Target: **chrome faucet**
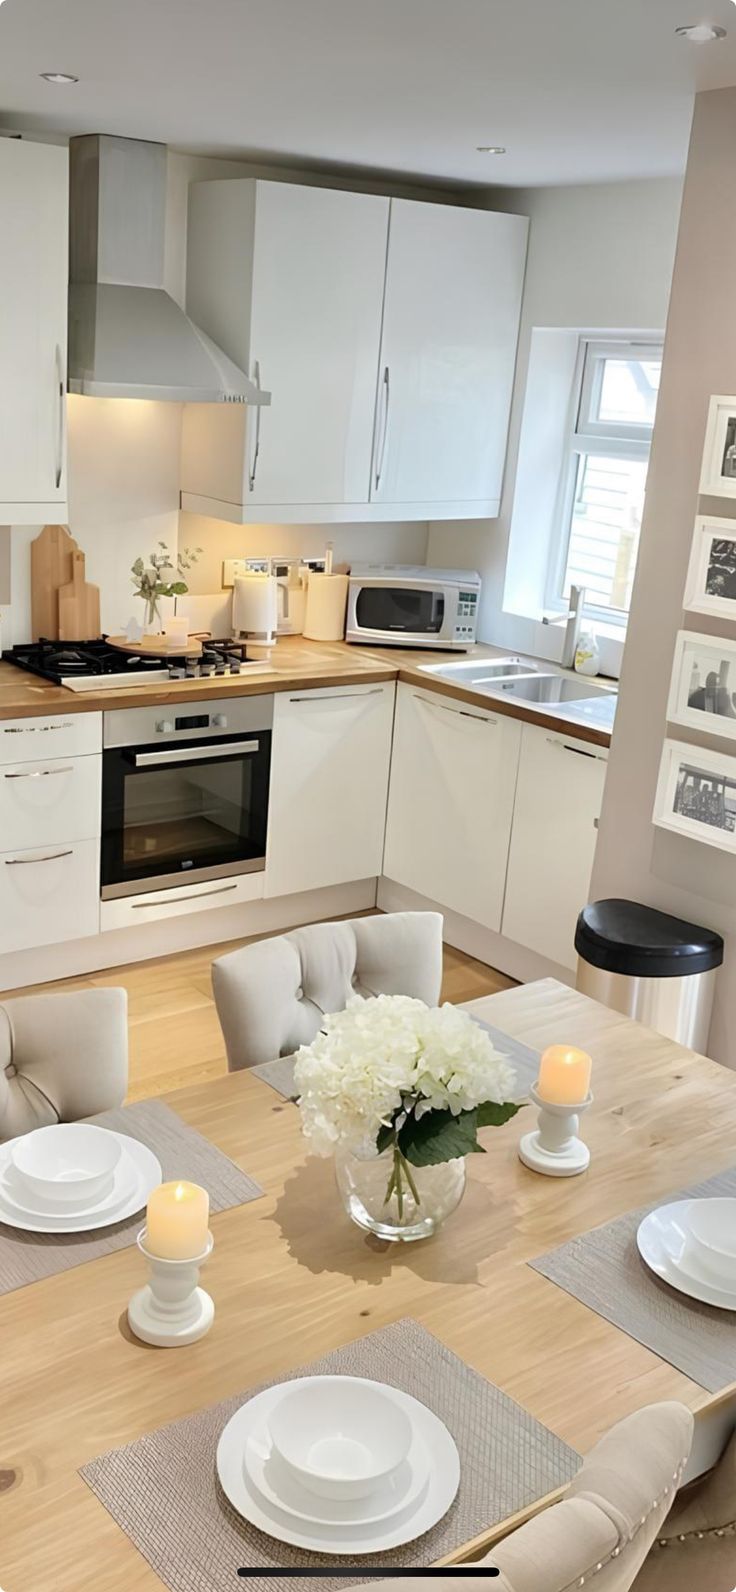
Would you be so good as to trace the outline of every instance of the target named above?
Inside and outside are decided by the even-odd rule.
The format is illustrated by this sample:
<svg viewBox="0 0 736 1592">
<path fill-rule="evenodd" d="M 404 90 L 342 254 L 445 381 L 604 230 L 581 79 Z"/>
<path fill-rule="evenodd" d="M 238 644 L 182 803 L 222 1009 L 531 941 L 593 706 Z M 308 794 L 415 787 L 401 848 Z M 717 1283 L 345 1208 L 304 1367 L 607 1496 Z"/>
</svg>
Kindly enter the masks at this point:
<svg viewBox="0 0 736 1592">
<path fill-rule="evenodd" d="M 566 627 L 561 659 L 561 666 L 568 669 L 573 667 L 581 628 L 586 594 L 586 587 L 572 584 L 570 588 L 569 611 L 554 617 L 544 616 L 542 623 L 546 625 L 565 623 Z"/>
</svg>

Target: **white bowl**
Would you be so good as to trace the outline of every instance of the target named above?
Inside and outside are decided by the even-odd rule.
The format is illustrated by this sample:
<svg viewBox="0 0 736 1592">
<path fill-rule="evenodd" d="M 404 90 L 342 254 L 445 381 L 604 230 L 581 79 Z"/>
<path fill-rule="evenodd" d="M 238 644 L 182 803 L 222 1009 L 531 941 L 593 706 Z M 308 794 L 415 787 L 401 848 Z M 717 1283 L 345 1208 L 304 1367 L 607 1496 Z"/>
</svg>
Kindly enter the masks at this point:
<svg viewBox="0 0 736 1592">
<path fill-rule="evenodd" d="M 701 1268 L 712 1278 L 723 1283 L 736 1282 L 736 1198 L 693 1199 L 689 1206 L 686 1220 L 689 1243 L 686 1248 L 700 1263 Z"/>
<path fill-rule="evenodd" d="M 113 1133 L 91 1124 L 74 1123 L 53 1125 L 36 1130 L 19 1138 L 11 1148 L 11 1160 L 19 1179 L 28 1191 L 54 1206 L 83 1206 L 99 1199 L 111 1190 L 116 1168 L 122 1152 L 120 1141 Z"/>
<path fill-rule="evenodd" d="M 365 1498 L 394 1473 L 407 1456 L 412 1440 L 412 1426 L 406 1411 L 376 1383 L 349 1377 L 312 1377 L 293 1389 L 286 1385 L 282 1396 L 267 1418 L 273 1448 L 285 1466 L 309 1492 L 319 1496 L 336 1500 Z"/>
</svg>

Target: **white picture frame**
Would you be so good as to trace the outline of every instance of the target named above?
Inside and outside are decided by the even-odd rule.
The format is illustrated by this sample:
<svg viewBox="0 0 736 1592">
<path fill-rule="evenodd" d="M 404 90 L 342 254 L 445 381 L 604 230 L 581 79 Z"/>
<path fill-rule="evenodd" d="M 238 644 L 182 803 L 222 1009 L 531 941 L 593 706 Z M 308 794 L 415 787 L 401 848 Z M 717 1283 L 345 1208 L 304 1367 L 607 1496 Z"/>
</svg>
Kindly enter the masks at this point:
<svg viewBox="0 0 736 1592">
<path fill-rule="evenodd" d="M 696 839 L 700 842 L 736 855 L 736 756 L 666 738 L 663 747 L 652 821 L 658 827 Z"/>
<path fill-rule="evenodd" d="M 701 470 L 700 493 L 723 497 L 736 498 L 736 396 L 718 395 L 710 397 Z"/>
<path fill-rule="evenodd" d="M 666 718 L 669 722 L 736 741 L 736 641 L 715 636 L 682 630 L 677 633 Z"/>
<path fill-rule="evenodd" d="M 695 521 L 683 605 L 687 611 L 706 614 L 736 622 L 736 521 L 712 516 L 698 516 Z"/>
</svg>

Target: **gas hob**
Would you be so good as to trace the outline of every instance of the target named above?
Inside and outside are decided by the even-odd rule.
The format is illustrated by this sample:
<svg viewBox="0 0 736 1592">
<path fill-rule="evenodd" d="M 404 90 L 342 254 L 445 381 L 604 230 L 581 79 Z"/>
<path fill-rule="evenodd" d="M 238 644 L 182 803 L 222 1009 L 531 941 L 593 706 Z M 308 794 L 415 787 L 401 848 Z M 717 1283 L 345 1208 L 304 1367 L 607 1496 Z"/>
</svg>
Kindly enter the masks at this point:
<svg viewBox="0 0 736 1592">
<path fill-rule="evenodd" d="M 119 689 L 134 684 L 161 684 L 180 680 L 225 677 L 247 669 L 244 644 L 226 639 L 203 638 L 201 654 L 195 657 L 175 654 L 141 656 L 127 653 L 110 645 L 105 638 L 86 642 L 62 642 L 43 638 L 36 642 L 17 645 L 1 653 L 3 660 L 72 690 Z"/>
</svg>

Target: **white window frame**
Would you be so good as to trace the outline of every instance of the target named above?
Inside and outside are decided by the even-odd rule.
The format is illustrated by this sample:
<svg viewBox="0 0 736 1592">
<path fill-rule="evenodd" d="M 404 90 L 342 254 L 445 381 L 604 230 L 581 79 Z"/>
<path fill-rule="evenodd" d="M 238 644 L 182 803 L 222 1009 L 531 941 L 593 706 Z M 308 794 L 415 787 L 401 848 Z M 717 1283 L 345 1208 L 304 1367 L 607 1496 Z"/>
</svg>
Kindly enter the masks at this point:
<svg viewBox="0 0 736 1592">
<path fill-rule="evenodd" d="M 567 611 L 568 604 L 562 593 L 567 564 L 580 456 L 593 452 L 618 458 L 649 460 L 653 427 L 645 423 L 622 423 L 604 422 L 595 418 L 599 400 L 605 360 L 626 357 L 662 360 L 663 342 L 659 338 L 623 335 L 619 338 L 603 338 L 588 334 L 580 337 L 554 523 L 555 527 L 551 545 L 546 597 L 546 610 L 555 613 Z M 584 614 L 597 622 L 626 627 L 629 611 L 586 602 Z"/>
</svg>

